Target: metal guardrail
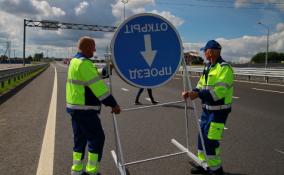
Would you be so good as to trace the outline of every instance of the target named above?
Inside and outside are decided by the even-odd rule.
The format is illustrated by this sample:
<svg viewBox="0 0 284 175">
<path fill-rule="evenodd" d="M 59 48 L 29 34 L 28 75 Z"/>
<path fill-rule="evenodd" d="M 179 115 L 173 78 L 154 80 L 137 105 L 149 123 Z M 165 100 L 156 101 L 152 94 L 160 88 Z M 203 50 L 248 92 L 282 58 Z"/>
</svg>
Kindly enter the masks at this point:
<svg viewBox="0 0 284 175">
<path fill-rule="evenodd" d="M 245 78 L 250 81 L 258 81 L 262 80 L 268 83 L 274 81 L 272 82 L 284 83 L 284 68 L 272 68 L 274 69 L 267 68 L 269 69 L 261 68 L 239 68 L 233 67 L 234 73 L 236 79 L 240 79 Z M 199 75 L 202 74 L 204 67 L 187 66 L 190 73 L 194 73 Z M 261 78 L 260 80 L 256 78 Z"/>
<path fill-rule="evenodd" d="M 33 77 L 43 70 L 48 67 L 49 64 L 39 64 L 41 65 L 29 66 L 30 67 L 15 68 L 0 70 L 0 94 L 1 94 L 11 89 L 24 82 Z"/>
</svg>

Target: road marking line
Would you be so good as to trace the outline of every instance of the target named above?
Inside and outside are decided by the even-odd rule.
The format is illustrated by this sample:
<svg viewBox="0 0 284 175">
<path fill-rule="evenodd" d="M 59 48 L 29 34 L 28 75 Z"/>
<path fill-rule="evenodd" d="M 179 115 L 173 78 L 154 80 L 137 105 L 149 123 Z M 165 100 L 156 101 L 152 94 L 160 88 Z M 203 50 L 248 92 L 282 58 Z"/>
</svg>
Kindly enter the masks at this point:
<svg viewBox="0 0 284 175">
<path fill-rule="evenodd" d="M 7 125 L 6 120 L 5 118 L 1 119 L 0 120 L 0 126 L 4 126 Z"/>
<path fill-rule="evenodd" d="M 68 68 L 68 65 L 64 65 L 60 63 L 56 62 L 57 64 L 58 65 L 65 68 Z"/>
<path fill-rule="evenodd" d="M 284 151 L 278 150 L 279 149 L 274 149 L 275 151 L 284 155 Z"/>
<path fill-rule="evenodd" d="M 251 81 L 239 80 L 234 80 L 234 81 L 243 83 L 258 84 L 272 86 L 280 86 L 284 87 L 284 85 L 280 84 L 270 83 L 264 83 Z"/>
<path fill-rule="evenodd" d="M 180 80 L 182 78 L 175 78 L 175 77 L 172 79 Z"/>
<path fill-rule="evenodd" d="M 57 72 L 56 68 L 52 65 L 55 69 L 54 85 L 53 88 L 52 96 L 50 104 L 48 116 L 45 130 L 44 137 L 41 149 L 40 158 L 38 164 L 37 171 L 36 175 L 53 175 L 54 152 L 55 134 L 56 119 L 57 101 Z"/>
<path fill-rule="evenodd" d="M 121 90 L 128 92 L 129 90 L 125 88 L 121 88 Z"/>
<path fill-rule="evenodd" d="M 280 86 L 284 87 L 284 85 L 283 84 L 269 83 L 265 83 L 252 81 L 240 80 L 235 80 L 233 81 L 243 83 L 258 84 L 272 86 Z M 195 77 L 193 78 L 199 77 L 201 76 L 193 75 L 188 76 L 191 77 Z M 181 74 L 175 74 L 178 76 L 184 76 Z"/>
<path fill-rule="evenodd" d="M 234 99 L 239 99 L 240 97 L 233 96 Z"/>
<path fill-rule="evenodd" d="M 284 92 L 280 91 L 270 90 L 266 89 L 252 88 L 252 89 L 260 91 L 270 92 L 277 93 L 284 94 Z"/>
<path fill-rule="evenodd" d="M 230 128 L 224 127 L 225 131 L 226 130 Z"/>
</svg>

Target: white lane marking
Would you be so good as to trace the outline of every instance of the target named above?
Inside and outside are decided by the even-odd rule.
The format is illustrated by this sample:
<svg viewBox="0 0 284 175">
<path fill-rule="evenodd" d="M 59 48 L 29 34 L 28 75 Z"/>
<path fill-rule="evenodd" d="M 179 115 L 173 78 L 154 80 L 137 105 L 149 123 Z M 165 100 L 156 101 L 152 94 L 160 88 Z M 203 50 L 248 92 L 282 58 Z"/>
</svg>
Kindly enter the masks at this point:
<svg viewBox="0 0 284 175">
<path fill-rule="evenodd" d="M 240 97 L 233 96 L 234 99 L 239 99 Z"/>
<path fill-rule="evenodd" d="M 284 151 L 278 150 L 279 149 L 275 149 L 273 150 L 284 155 Z"/>
<path fill-rule="evenodd" d="M 256 82 L 250 81 L 238 80 L 234 80 L 234 81 L 243 83 L 258 84 L 262 85 L 275 86 L 280 86 L 284 87 L 284 85 L 281 84 L 267 83 Z"/>
<path fill-rule="evenodd" d="M 129 90 L 125 88 L 121 88 L 121 90 L 128 92 L 129 92 Z"/>
<path fill-rule="evenodd" d="M 226 130 L 230 128 L 224 127 L 225 131 Z"/>
<path fill-rule="evenodd" d="M 282 84 L 268 83 L 257 82 L 251 81 L 239 80 L 235 80 L 233 81 L 243 83 L 258 84 L 262 85 L 275 86 L 279 86 L 284 87 L 284 85 Z M 190 77 L 199 77 L 201 76 L 194 75 L 190 75 Z M 181 74 L 175 74 L 178 76 L 184 76 Z"/>
<path fill-rule="evenodd" d="M 278 91 L 266 89 L 252 88 L 253 89 L 259 91 L 263 91 L 268 92 L 277 93 L 284 94 L 284 92 L 282 91 Z"/>
<path fill-rule="evenodd" d="M 68 68 L 68 65 L 64 65 L 58 62 L 56 62 L 57 64 L 58 65 L 65 68 Z"/>
<path fill-rule="evenodd" d="M 54 152 L 55 134 L 56 119 L 57 101 L 57 72 L 56 67 L 52 66 L 55 68 L 55 72 L 54 83 L 51 101 L 50 103 L 48 116 L 45 130 L 44 137 L 41 149 L 40 158 L 38 164 L 37 171 L 36 175 L 53 175 Z"/>
<path fill-rule="evenodd" d="M 175 77 L 172 79 L 180 80 L 182 78 L 175 78 Z"/>
<path fill-rule="evenodd" d="M 7 125 L 6 120 L 5 118 L 1 119 L 0 120 L 0 126 L 2 126 Z"/>
</svg>

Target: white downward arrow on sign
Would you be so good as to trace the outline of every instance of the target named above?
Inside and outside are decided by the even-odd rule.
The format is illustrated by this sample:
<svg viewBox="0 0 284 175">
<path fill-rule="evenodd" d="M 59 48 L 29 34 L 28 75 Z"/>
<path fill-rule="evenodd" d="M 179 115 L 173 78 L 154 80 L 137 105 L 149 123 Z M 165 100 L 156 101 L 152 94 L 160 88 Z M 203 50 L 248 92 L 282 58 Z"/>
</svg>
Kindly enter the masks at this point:
<svg viewBox="0 0 284 175">
<path fill-rule="evenodd" d="M 151 35 L 149 34 L 145 35 L 144 34 L 145 50 L 145 51 L 140 52 L 149 66 L 151 67 L 152 64 L 154 59 L 157 52 L 156 50 L 152 50 L 151 41 Z"/>
</svg>

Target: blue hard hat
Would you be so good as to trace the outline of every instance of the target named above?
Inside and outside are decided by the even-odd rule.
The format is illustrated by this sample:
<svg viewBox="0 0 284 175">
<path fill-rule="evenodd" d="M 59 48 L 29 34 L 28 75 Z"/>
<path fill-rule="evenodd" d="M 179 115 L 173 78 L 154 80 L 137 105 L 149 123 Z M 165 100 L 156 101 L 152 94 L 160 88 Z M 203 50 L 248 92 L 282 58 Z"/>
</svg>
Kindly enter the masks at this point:
<svg viewBox="0 0 284 175">
<path fill-rule="evenodd" d="M 213 40 L 209 40 L 204 47 L 201 48 L 200 51 L 205 51 L 207 49 L 213 49 L 220 50 L 223 48 L 221 46 L 217 41 Z"/>
</svg>

